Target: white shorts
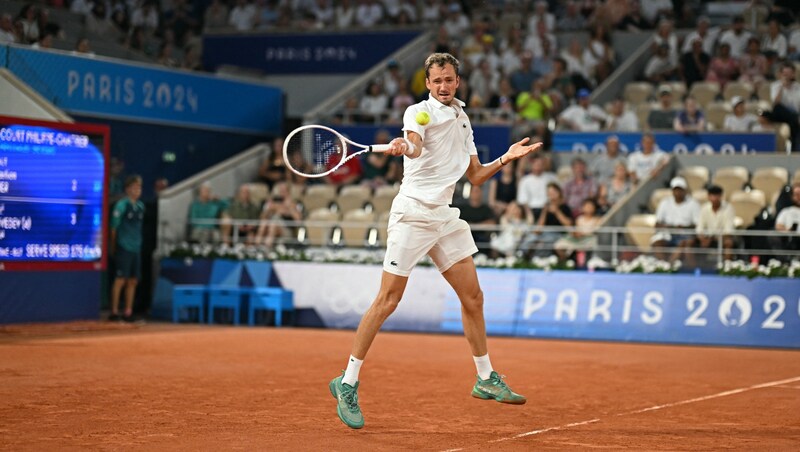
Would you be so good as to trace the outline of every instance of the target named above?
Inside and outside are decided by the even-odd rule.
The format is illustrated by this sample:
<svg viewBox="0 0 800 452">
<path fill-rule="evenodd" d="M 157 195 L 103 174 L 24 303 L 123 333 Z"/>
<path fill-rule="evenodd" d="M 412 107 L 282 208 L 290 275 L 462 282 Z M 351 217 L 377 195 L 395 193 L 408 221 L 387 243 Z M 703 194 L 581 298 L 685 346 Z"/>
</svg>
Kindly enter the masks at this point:
<svg viewBox="0 0 800 452">
<path fill-rule="evenodd" d="M 400 276 L 408 276 L 414 267 L 424 255 L 428 254 L 440 272 L 445 272 L 453 265 L 461 260 L 478 252 L 468 224 L 459 218 L 459 209 L 443 205 L 430 205 L 398 193 L 392 204 L 388 227 L 387 247 L 383 267 L 385 271 Z"/>
</svg>

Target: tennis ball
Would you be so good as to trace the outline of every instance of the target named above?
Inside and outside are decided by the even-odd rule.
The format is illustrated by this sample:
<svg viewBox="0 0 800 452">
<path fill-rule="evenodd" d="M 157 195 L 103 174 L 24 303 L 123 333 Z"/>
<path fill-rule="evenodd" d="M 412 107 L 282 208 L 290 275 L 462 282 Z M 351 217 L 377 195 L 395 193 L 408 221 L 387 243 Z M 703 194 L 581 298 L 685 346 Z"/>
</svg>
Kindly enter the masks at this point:
<svg viewBox="0 0 800 452">
<path fill-rule="evenodd" d="M 423 126 L 427 125 L 430 121 L 430 116 L 427 112 L 423 111 L 421 111 L 416 114 L 415 119 L 417 123 Z"/>
</svg>

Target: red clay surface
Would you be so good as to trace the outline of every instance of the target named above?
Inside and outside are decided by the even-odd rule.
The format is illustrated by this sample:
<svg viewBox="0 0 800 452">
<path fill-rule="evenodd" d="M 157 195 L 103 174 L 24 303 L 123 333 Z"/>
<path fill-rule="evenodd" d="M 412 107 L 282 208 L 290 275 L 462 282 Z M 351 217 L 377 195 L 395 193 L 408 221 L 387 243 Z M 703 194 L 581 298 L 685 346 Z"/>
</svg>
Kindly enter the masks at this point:
<svg viewBox="0 0 800 452">
<path fill-rule="evenodd" d="M 381 333 L 362 368 L 360 397 L 367 424 L 360 432 L 348 429 L 337 418 L 327 383 L 345 366 L 353 335 L 352 331 L 227 327 L 83 323 L 65 325 L 0 328 L 0 450 L 447 450 L 558 450 L 587 448 L 645 450 L 796 450 L 800 449 L 800 353 L 793 351 L 669 346 L 490 338 L 492 362 L 515 390 L 528 396 L 528 404 L 515 407 L 469 397 L 475 371 L 465 339 L 458 336 Z"/>
</svg>

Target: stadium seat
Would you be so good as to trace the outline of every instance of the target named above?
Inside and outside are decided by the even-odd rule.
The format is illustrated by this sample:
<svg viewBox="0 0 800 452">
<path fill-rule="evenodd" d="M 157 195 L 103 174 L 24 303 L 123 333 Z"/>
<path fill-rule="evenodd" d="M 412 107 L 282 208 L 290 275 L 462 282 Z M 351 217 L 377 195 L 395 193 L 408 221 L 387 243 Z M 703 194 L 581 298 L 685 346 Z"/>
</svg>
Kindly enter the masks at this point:
<svg viewBox="0 0 800 452">
<path fill-rule="evenodd" d="M 648 206 L 651 212 L 655 213 L 660 202 L 665 198 L 672 195 L 672 189 L 668 188 L 660 188 L 653 190 L 650 196 Z"/>
<path fill-rule="evenodd" d="M 712 183 L 721 186 L 724 191 L 724 195 L 726 199 L 730 199 L 731 194 L 736 191 L 741 190 L 748 181 L 749 175 L 747 168 L 740 166 L 731 166 L 729 167 L 723 167 L 716 170 L 712 179 Z"/>
<path fill-rule="evenodd" d="M 371 202 L 374 212 L 379 215 L 390 210 L 393 201 L 397 194 L 399 189 L 393 186 L 383 186 L 377 188 Z"/>
<path fill-rule="evenodd" d="M 213 262 L 208 284 L 175 285 L 173 288 L 173 299 L 172 303 L 173 313 L 173 322 L 178 323 L 181 319 L 185 309 L 197 309 L 197 316 L 200 323 L 204 323 L 204 307 L 206 295 L 210 295 L 212 290 L 223 289 L 238 288 L 240 281 L 242 268 L 241 263 L 233 261 L 217 259 Z"/>
<path fill-rule="evenodd" d="M 252 203 L 259 205 L 263 204 L 269 195 L 269 189 L 267 185 L 262 183 L 250 183 L 249 185 L 250 199 Z"/>
<path fill-rule="evenodd" d="M 570 165 L 563 165 L 558 168 L 557 173 L 557 177 L 559 184 L 563 186 L 563 185 L 573 177 L 573 173 L 572 169 Z"/>
<path fill-rule="evenodd" d="M 766 198 L 764 192 L 757 190 L 744 191 L 740 190 L 731 194 L 729 201 L 735 212 L 736 216 L 741 217 L 743 221 L 742 227 L 748 227 L 753 223 L 755 218 L 762 210 L 766 205 Z"/>
<path fill-rule="evenodd" d="M 654 88 L 652 84 L 648 82 L 630 82 L 625 85 L 623 96 L 625 101 L 634 106 L 648 102 L 653 93 Z"/>
<path fill-rule="evenodd" d="M 734 96 L 740 96 L 745 100 L 749 100 L 753 93 L 754 89 L 752 84 L 745 82 L 741 82 L 729 81 L 725 86 L 723 93 L 723 97 L 726 101 L 730 101 Z"/>
<path fill-rule="evenodd" d="M 757 96 L 759 100 L 767 102 L 771 104 L 772 103 L 770 89 L 770 83 L 762 83 L 759 87 L 757 91 Z"/>
<path fill-rule="evenodd" d="M 375 222 L 375 217 L 374 213 L 368 212 L 362 209 L 356 209 L 345 213 L 342 220 L 342 231 L 344 242 L 347 246 L 354 247 L 364 247 L 368 232 Z"/>
<path fill-rule="evenodd" d="M 313 246 L 324 246 L 329 243 L 332 225 L 312 224 L 305 224 L 307 243 Z M 323 207 L 314 210 L 310 212 L 306 219 L 307 222 L 326 222 L 333 223 L 339 220 L 339 213 L 330 211 L 328 208 Z"/>
<path fill-rule="evenodd" d="M 298 201 L 302 200 L 304 190 L 306 186 L 298 184 L 290 184 L 289 189 L 292 198 Z M 275 184 L 272 188 L 271 195 L 275 196 L 279 195 L 280 184 Z"/>
<path fill-rule="evenodd" d="M 704 188 L 708 182 L 710 175 L 709 171 L 707 167 L 697 165 L 699 166 L 689 166 L 681 169 L 678 174 L 686 180 L 689 188 L 689 191 L 693 193 Z"/>
<path fill-rule="evenodd" d="M 785 186 L 789 181 L 789 174 L 787 169 L 783 167 L 764 167 L 756 170 L 753 175 L 750 182 L 753 188 L 763 191 L 766 199 L 769 200 Z"/>
<path fill-rule="evenodd" d="M 708 201 L 708 193 L 706 189 L 699 189 L 697 190 L 693 190 L 691 194 L 691 195 L 698 203 L 698 204 L 702 206 L 704 204 Z"/>
<path fill-rule="evenodd" d="M 668 86 L 672 93 L 672 97 L 675 101 L 679 101 L 684 98 L 687 92 L 687 88 L 685 83 L 681 81 L 668 81 L 663 83 L 659 86 Z"/>
<path fill-rule="evenodd" d="M 301 199 L 305 212 L 311 212 L 320 208 L 328 208 L 333 203 L 336 196 L 336 187 L 331 185 L 324 184 L 312 185 L 307 188 Z"/>
<path fill-rule="evenodd" d="M 340 212 L 346 212 L 357 209 L 362 209 L 372 196 L 370 187 L 365 185 L 356 185 L 343 187 L 335 202 L 338 206 Z"/>
<path fill-rule="evenodd" d="M 792 183 L 800 182 L 800 168 L 798 168 L 794 173 L 792 179 Z"/>
<path fill-rule="evenodd" d="M 647 127 L 649 114 L 651 110 L 655 109 L 657 104 L 647 103 L 641 103 L 635 107 L 635 113 L 637 117 L 639 124 L 643 127 Z"/>
<path fill-rule="evenodd" d="M 627 239 L 630 244 L 636 246 L 642 252 L 646 252 L 650 250 L 650 241 L 655 232 L 656 217 L 652 214 L 634 214 L 629 217 L 625 225 L 628 230 L 626 232 Z"/>
<path fill-rule="evenodd" d="M 695 82 L 692 86 L 689 92 L 689 95 L 696 99 L 697 103 L 703 108 L 711 102 L 715 101 L 720 92 L 720 85 L 716 82 Z"/>
<path fill-rule="evenodd" d="M 724 126 L 725 117 L 732 112 L 728 103 L 717 101 L 708 104 L 705 108 L 705 115 L 709 125 L 713 126 L 713 130 L 723 130 Z"/>
<path fill-rule="evenodd" d="M 253 284 L 253 288 L 247 288 L 248 308 L 248 325 L 254 326 L 257 311 L 275 311 L 275 326 L 279 327 L 283 325 L 282 316 L 284 311 L 294 312 L 293 295 L 293 291 L 284 289 L 280 287 L 274 287 L 270 286 L 270 281 L 272 273 L 272 262 L 265 262 L 248 261 L 244 263 L 245 269 L 248 273 Z"/>
<path fill-rule="evenodd" d="M 216 259 L 213 264 L 215 269 L 219 268 L 225 277 L 218 282 L 214 282 L 212 277 L 212 284 L 208 286 L 208 323 L 211 324 L 215 323 L 215 313 L 217 309 L 228 309 L 233 312 L 232 322 L 235 326 L 240 324 L 240 312 L 242 297 L 244 291 L 240 284 L 243 265 L 242 262 L 234 261 L 223 259 Z"/>
</svg>

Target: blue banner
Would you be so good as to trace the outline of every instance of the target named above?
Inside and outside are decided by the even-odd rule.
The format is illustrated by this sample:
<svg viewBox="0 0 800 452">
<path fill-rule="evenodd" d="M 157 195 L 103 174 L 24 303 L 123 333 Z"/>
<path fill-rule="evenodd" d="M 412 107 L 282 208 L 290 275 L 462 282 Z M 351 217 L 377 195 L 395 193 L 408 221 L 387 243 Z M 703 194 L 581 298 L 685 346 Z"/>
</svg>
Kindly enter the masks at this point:
<svg viewBox="0 0 800 452">
<path fill-rule="evenodd" d="M 479 125 L 473 124 L 474 140 L 479 153 L 479 156 L 484 163 L 494 160 L 507 151 L 511 143 L 510 142 L 511 129 L 507 126 L 493 125 Z M 385 130 L 389 131 L 391 137 L 402 136 L 402 125 L 398 124 L 394 125 L 365 126 L 361 125 L 357 126 L 346 126 L 335 124 L 328 125 L 357 143 L 366 144 L 373 144 L 374 138 L 376 134 L 379 130 Z"/>
<path fill-rule="evenodd" d="M 775 133 L 740 133 L 714 132 L 686 134 L 674 132 L 653 132 L 658 148 L 666 152 L 702 154 L 718 153 L 735 154 L 762 152 L 775 152 L 776 147 Z M 555 132 L 553 136 L 553 150 L 557 152 L 601 152 L 605 150 L 606 139 L 611 135 L 619 136 L 621 151 L 626 152 L 632 152 L 641 149 L 641 133 L 581 132 Z"/>
<path fill-rule="evenodd" d="M 203 63 L 206 68 L 213 70 L 222 65 L 231 65 L 259 69 L 268 74 L 328 74 L 361 73 L 373 67 L 389 55 L 407 44 L 419 35 L 417 31 L 393 31 L 387 32 L 292 34 L 247 35 L 205 35 L 203 41 Z"/>
<path fill-rule="evenodd" d="M 8 46 L 4 48 L 8 56 L 2 60 L 8 69 L 55 105 L 71 113 L 90 116 L 145 121 L 207 129 L 240 132 L 261 135 L 278 134 L 282 132 L 283 110 L 283 95 L 281 90 L 264 85 L 223 79 L 214 76 L 163 68 L 150 65 L 132 64 L 97 58 L 90 58 L 60 53 Z"/>
</svg>

